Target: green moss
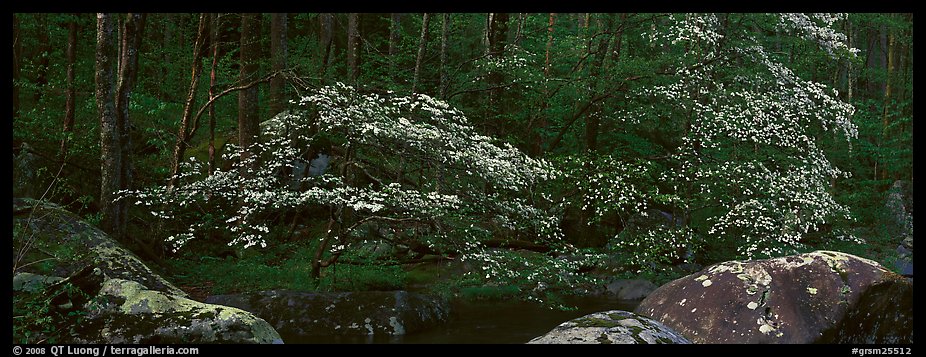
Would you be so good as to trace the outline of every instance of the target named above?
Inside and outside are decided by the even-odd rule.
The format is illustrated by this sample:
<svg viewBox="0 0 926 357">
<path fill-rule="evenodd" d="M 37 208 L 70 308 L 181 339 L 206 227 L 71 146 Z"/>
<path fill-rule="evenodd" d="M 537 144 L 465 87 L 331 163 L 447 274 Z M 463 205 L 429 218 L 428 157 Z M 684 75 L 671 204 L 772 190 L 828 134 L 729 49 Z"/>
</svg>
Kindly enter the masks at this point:
<svg viewBox="0 0 926 357">
<path fill-rule="evenodd" d="M 593 317 L 586 317 L 574 320 L 575 327 L 600 327 L 607 328 L 620 326 L 619 322 L 606 319 L 599 318 Z"/>
</svg>

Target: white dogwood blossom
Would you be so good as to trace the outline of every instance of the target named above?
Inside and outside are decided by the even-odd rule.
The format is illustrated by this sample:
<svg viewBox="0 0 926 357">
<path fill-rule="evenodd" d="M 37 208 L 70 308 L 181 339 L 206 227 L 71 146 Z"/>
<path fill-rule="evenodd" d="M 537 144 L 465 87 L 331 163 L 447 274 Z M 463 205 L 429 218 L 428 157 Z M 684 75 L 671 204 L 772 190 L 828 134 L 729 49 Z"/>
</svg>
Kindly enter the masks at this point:
<svg viewBox="0 0 926 357">
<path fill-rule="evenodd" d="M 414 238 L 434 249 L 448 248 L 469 259 L 494 255 L 481 244 L 483 238 L 492 238 L 492 231 L 501 229 L 531 236 L 532 241 L 563 249 L 558 217 L 537 206 L 542 196 L 534 193 L 537 184 L 558 176 L 558 171 L 546 161 L 529 157 L 510 145 L 474 131 L 463 113 L 444 102 L 425 95 L 400 96 L 361 92 L 338 82 L 296 100 L 297 109 L 282 113 L 261 124 L 263 140 L 248 149 L 254 154 L 242 161 L 239 148 L 232 145 L 223 158 L 232 163 L 231 168 L 207 174 L 203 165 L 194 159 L 184 165 L 175 188 L 157 187 L 130 193 L 139 205 L 158 208 L 151 213 L 160 219 L 177 220 L 190 224 L 166 240 L 176 248 L 217 228 L 230 234 L 229 245 L 266 247 L 276 216 L 283 212 L 294 212 L 304 208 L 322 207 L 341 212 L 350 211 L 350 222 L 333 216 L 339 227 L 326 233 L 335 237 L 329 252 L 338 253 L 363 242 L 364 222 L 393 225 L 399 230 L 410 227 L 427 232 Z M 310 165 L 308 152 L 324 152 L 331 160 L 324 173 L 306 174 L 299 169 Z M 322 223 L 330 217 L 318 217 Z"/>
<path fill-rule="evenodd" d="M 688 128 L 674 157 L 679 169 L 662 174 L 662 179 L 676 187 L 692 187 L 690 207 L 707 207 L 722 212 L 710 218 L 711 225 L 706 233 L 710 237 L 734 237 L 739 243 L 739 252 L 746 256 L 787 254 L 781 249 L 798 247 L 807 234 L 821 229 L 834 220 L 849 219 L 847 207 L 834 201 L 829 189 L 831 181 L 849 175 L 832 165 L 817 143 L 817 135 L 827 132 L 850 140 L 859 134 L 851 119 L 855 108 L 839 99 L 835 90 L 824 84 L 801 78 L 770 54 L 759 40 L 746 33 L 735 34 L 712 14 L 670 15 L 670 25 L 657 28 L 651 35 L 652 42 L 680 52 L 677 64 L 659 84 L 638 89 L 630 96 L 634 102 L 622 114 L 628 123 L 651 119 L 653 102 L 671 103 L 670 110 L 655 115 L 679 118 Z M 833 28 L 842 15 L 812 14 L 779 14 L 777 29 L 816 44 L 830 56 L 853 55 L 857 50 L 847 47 L 845 36 Z"/>
</svg>

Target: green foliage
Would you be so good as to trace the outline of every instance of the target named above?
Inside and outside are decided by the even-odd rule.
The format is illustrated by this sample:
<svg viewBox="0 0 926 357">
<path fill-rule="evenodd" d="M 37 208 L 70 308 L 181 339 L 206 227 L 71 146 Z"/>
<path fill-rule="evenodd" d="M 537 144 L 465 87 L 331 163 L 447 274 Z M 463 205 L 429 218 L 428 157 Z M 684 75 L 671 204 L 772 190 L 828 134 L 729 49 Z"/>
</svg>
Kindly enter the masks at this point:
<svg viewBox="0 0 926 357">
<path fill-rule="evenodd" d="M 15 344 L 58 343 L 68 340 L 76 334 L 76 329 L 82 322 L 88 313 L 79 307 L 71 306 L 67 307 L 57 306 L 52 303 L 54 297 L 41 290 L 36 292 L 19 292 L 14 294 L 13 303 L 13 340 Z M 73 285 L 68 283 L 57 290 L 65 301 L 78 300 L 76 299 L 87 300 L 88 296 Z"/>
</svg>

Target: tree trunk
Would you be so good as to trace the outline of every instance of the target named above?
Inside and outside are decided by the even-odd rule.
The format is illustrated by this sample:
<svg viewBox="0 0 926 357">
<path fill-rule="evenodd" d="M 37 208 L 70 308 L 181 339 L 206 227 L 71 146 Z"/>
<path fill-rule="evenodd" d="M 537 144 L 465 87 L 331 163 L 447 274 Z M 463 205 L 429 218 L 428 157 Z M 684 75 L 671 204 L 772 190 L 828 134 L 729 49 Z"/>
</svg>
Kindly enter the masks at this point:
<svg viewBox="0 0 926 357">
<path fill-rule="evenodd" d="M 329 59 L 333 40 L 333 14 L 329 13 L 322 13 L 320 16 L 320 35 L 321 47 L 323 52 L 320 57 L 322 58 L 321 76 L 324 77 L 329 63 Z"/>
<path fill-rule="evenodd" d="M 490 13 L 488 17 L 488 53 L 489 57 L 497 61 L 503 57 L 506 40 L 507 39 L 509 15 L 506 13 Z M 500 101 L 502 90 L 500 86 L 503 80 L 503 73 L 496 71 L 491 71 L 487 76 L 489 86 L 492 87 L 489 100 L 490 104 L 490 112 L 495 116 L 501 112 Z"/>
<path fill-rule="evenodd" d="M 533 128 L 534 124 L 533 118 L 528 126 L 530 134 L 532 137 L 531 156 L 538 157 L 542 154 L 543 148 L 543 139 L 542 132 L 546 130 L 549 124 L 546 118 L 546 110 L 548 106 L 549 94 L 549 90 L 546 83 L 543 89 L 542 101 L 537 116 L 539 130 Z M 545 54 L 545 61 L 543 69 L 544 78 L 549 78 L 551 70 L 552 50 L 554 35 L 555 13 L 549 13 L 548 19 L 547 40 Z"/>
<path fill-rule="evenodd" d="M 522 38 L 524 25 L 526 20 L 526 13 L 518 13 L 517 25 L 515 33 L 515 37 L 513 43 L 517 45 L 520 45 Z"/>
<path fill-rule="evenodd" d="M 221 22 L 220 17 L 223 15 L 213 13 L 211 16 L 211 22 L 210 41 L 212 56 L 213 56 L 210 73 L 209 98 L 211 102 L 215 96 L 216 74 L 219 47 L 218 42 L 218 34 Z M 215 115 L 215 107 L 214 102 L 209 107 L 209 144 L 208 171 L 210 175 L 214 173 L 216 166 L 215 129 L 216 124 Z"/>
<path fill-rule="evenodd" d="M 180 169 L 180 165 L 184 158 L 186 149 L 194 133 L 191 129 L 191 120 L 195 104 L 196 95 L 196 91 L 201 74 L 202 60 L 204 53 L 203 47 L 206 39 L 206 32 L 208 29 L 207 14 L 203 13 L 200 16 L 196 39 L 194 43 L 190 85 L 185 102 L 181 120 L 181 124 L 179 128 L 173 154 L 173 159 L 168 187 L 172 188 L 176 185 Z"/>
<path fill-rule="evenodd" d="M 132 173 L 133 169 L 131 164 L 132 144 L 130 135 L 131 131 L 131 126 L 129 118 L 129 112 L 131 93 L 137 78 L 138 66 L 138 51 L 141 41 L 141 32 L 143 28 L 145 15 L 136 13 L 127 14 L 123 23 L 118 75 L 116 87 L 116 95 L 115 109 L 119 134 L 118 150 L 120 155 L 119 190 L 126 190 L 131 189 Z M 126 238 L 125 231 L 128 215 L 128 202 L 121 200 L 115 203 L 116 209 L 119 211 L 112 234 L 118 241 Z"/>
<path fill-rule="evenodd" d="M 240 73 L 239 82 L 243 84 L 257 79 L 258 63 L 260 52 L 259 44 L 260 32 L 260 23 L 259 14 L 249 13 L 241 13 L 240 62 Z M 256 143 L 259 133 L 258 100 L 257 85 L 239 92 L 239 114 L 238 118 L 239 134 L 239 144 L 241 148 L 241 161 L 250 160 L 252 155 L 252 145 Z M 251 165 L 242 165 L 241 177 L 250 177 L 249 171 L 257 168 L 256 157 Z"/>
<path fill-rule="evenodd" d="M 49 43 L 47 14 L 37 14 L 38 26 L 38 57 L 36 83 L 36 90 L 34 93 L 35 106 L 39 105 L 48 84 L 48 74 L 50 62 L 50 56 L 51 48 Z"/>
<path fill-rule="evenodd" d="M 894 30 L 888 29 L 886 72 L 882 118 L 883 125 L 882 128 L 882 146 L 888 146 L 890 121 L 890 113 L 892 105 L 893 83 L 892 79 L 894 75 L 895 63 L 895 53 L 896 47 Z M 881 179 L 888 179 L 888 171 L 886 167 L 881 170 Z"/>
<path fill-rule="evenodd" d="M 121 187 L 121 157 L 119 143 L 121 132 L 115 106 L 115 81 L 114 70 L 117 60 L 117 51 L 114 35 L 114 19 L 112 15 L 104 13 L 97 13 L 97 22 L 95 72 L 95 94 L 98 114 L 100 122 L 101 174 L 100 212 L 102 216 L 101 227 L 105 232 L 112 233 L 116 230 L 119 212 L 114 201 L 116 193 Z"/>
<path fill-rule="evenodd" d="M 590 98 L 594 98 L 599 90 L 599 85 L 602 80 L 600 76 L 610 39 L 606 36 L 599 36 L 599 39 L 592 62 L 589 67 L 590 80 L 589 85 Z M 601 113 L 601 105 L 597 103 L 591 109 L 589 114 L 586 118 L 586 131 L 585 135 L 586 149 L 589 153 L 597 151 L 597 138 L 599 133 Z M 600 15 L 596 19 L 596 24 L 599 30 L 604 28 Z M 586 18 L 586 25 L 590 22 L 590 18 Z M 606 29 L 607 32 L 612 29 Z"/>
<path fill-rule="evenodd" d="M 359 48 L 360 44 L 359 23 L 359 13 L 349 13 L 348 16 L 347 60 L 348 68 L 348 76 L 349 80 L 352 84 L 356 84 L 357 79 L 359 76 Z"/>
<path fill-rule="evenodd" d="M 439 98 L 446 99 L 448 84 L 448 79 L 447 68 L 448 62 L 449 28 L 450 14 L 444 13 L 442 17 L 441 47 L 440 60 Z"/>
<path fill-rule="evenodd" d="M 272 70 L 275 72 L 281 72 L 287 68 L 288 49 L 287 44 L 287 13 L 275 13 L 271 15 L 271 44 Z M 286 103 L 285 96 L 285 85 L 283 76 L 275 76 L 270 82 L 270 111 L 269 116 L 272 117 L 283 111 Z"/>
<path fill-rule="evenodd" d="M 76 60 L 77 28 L 76 18 L 79 14 L 72 14 L 75 18 L 68 22 L 68 36 L 66 52 L 66 88 L 65 95 L 66 99 L 64 120 L 62 129 L 63 135 L 60 145 L 59 156 L 63 160 L 67 152 L 67 144 L 70 139 L 70 135 L 73 130 L 76 103 L 74 81 L 74 68 Z"/>
<path fill-rule="evenodd" d="M 854 88 L 855 83 L 854 82 L 854 60 L 850 58 L 847 62 L 847 102 L 851 104 L 853 100 Z M 852 23 L 851 19 L 846 19 L 846 35 L 849 48 L 853 48 L 854 44 L 854 39 Z"/>
<path fill-rule="evenodd" d="M 13 117 L 14 121 L 18 117 L 20 109 L 20 96 L 19 89 L 20 85 L 21 67 L 22 40 L 20 34 L 19 23 L 17 15 L 14 12 L 13 17 L 13 48 L 12 52 L 13 72 L 13 84 L 12 88 L 13 102 Z"/>
<path fill-rule="evenodd" d="M 412 93 L 418 93 L 419 82 L 421 78 L 421 74 L 420 74 L 423 61 L 428 40 L 428 31 L 430 20 L 430 13 L 424 13 L 422 23 L 421 34 L 415 68 L 412 89 Z"/>
<path fill-rule="evenodd" d="M 391 58 L 398 53 L 398 46 L 400 39 L 401 17 L 401 13 L 390 13 L 390 31 L 388 47 L 388 54 Z"/>
</svg>

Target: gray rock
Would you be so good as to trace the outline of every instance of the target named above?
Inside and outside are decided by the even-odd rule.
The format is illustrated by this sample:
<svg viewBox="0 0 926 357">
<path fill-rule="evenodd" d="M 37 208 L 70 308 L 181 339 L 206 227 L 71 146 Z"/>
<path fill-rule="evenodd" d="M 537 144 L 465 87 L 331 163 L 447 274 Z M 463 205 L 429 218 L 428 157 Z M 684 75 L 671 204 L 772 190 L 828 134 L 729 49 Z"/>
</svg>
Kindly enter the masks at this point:
<svg viewBox="0 0 926 357">
<path fill-rule="evenodd" d="M 869 343 L 912 343 L 913 335 L 912 282 L 882 267 L 876 262 L 840 252 L 818 251 L 799 255 L 765 260 L 724 262 L 709 267 L 699 272 L 673 281 L 659 288 L 642 301 L 635 311 L 659 321 L 697 343 L 840 343 L 854 341 Z"/>
<path fill-rule="evenodd" d="M 614 310 L 594 313 L 568 321 L 556 327 L 551 331 L 528 342 L 528 344 L 690 344 L 691 342 L 681 335 L 662 324 L 651 319 L 627 311 Z"/>
<path fill-rule="evenodd" d="M 67 333 L 56 337 L 60 343 L 275 343 L 283 342 L 278 333 L 265 321 L 245 311 L 225 306 L 206 304 L 188 299 L 185 293 L 156 274 L 137 257 L 99 230 L 57 205 L 29 199 L 13 199 L 13 224 L 24 228 L 29 234 L 13 234 L 14 257 L 20 266 L 13 280 L 14 306 L 19 299 L 49 299 L 55 310 L 44 317 L 52 318 L 55 325 L 69 326 Z M 47 258 L 48 253 L 56 256 L 51 265 L 35 263 Z M 30 244 L 33 249 L 23 249 L 24 254 L 17 254 L 17 248 Z M 68 276 L 65 280 L 51 275 Z"/>
<path fill-rule="evenodd" d="M 119 278 L 138 282 L 152 289 L 179 296 L 186 296 L 187 294 L 155 273 L 134 254 L 123 247 L 104 232 L 84 221 L 78 216 L 55 204 L 31 199 L 13 199 L 13 221 L 28 228 L 32 246 L 55 252 L 58 256 L 51 271 L 41 270 L 42 264 L 29 264 L 40 259 L 46 259 L 47 255 L 36 253 L 34 249 L 29 251 L 35 255 L 25 257 L 19 264 L 28 266 L 26 272 L 52 276 L 69 276 L 86 266 L 91 265 L 100 268 L 108 278 Z M 13 236 L 14 246 L 25 244 L 24 237 Z"/>
<path fill-rule="evenodd" d="M 269 322 L 285 337 L 348 335 L 402 335 L 427 329 L 447 321 L 449 314 L 448 304 L 441 300 L 421 294 L 402 291 L 381 291 L 321 293 L 276 290 L 251 293 L 209 296 L 205 302 L 236 307 L 253 313 Z"/>
<path fill-rule="evenodd" d="M 149 289 L 139 283 L 122 279 L 110 279 L 104 282 L 97 296 L 86 309 L 89 313 L 84 321 L 76 328 L 80 335 L 72 342 L 83 343 L 129 343 L 133 344 L 200 343 L 282 343 L 280 335 L 265 321 L 245 311 L 230 307 L 203 303 Z"/>
<path fill-rule="evenodd" d="M 12 290 L 15 292 L 22 292 L 33 293 L 41 291 L 48 286 L 49 286 L 64 280 L 64 278 L 51 276 L 47 276 L 30 273 L 17 273 L 12 280 Z"/>
<path fill-rule="evenodd" d="M 653 291 L 657 289 L 656 285 L 646 280 L 636 279 L 621 279 L 619 280 L 615 280 L 609 283 L 606 288 L 609 293 L 622 300 L 640 300 L 646 297 Z"/>
</svg>

